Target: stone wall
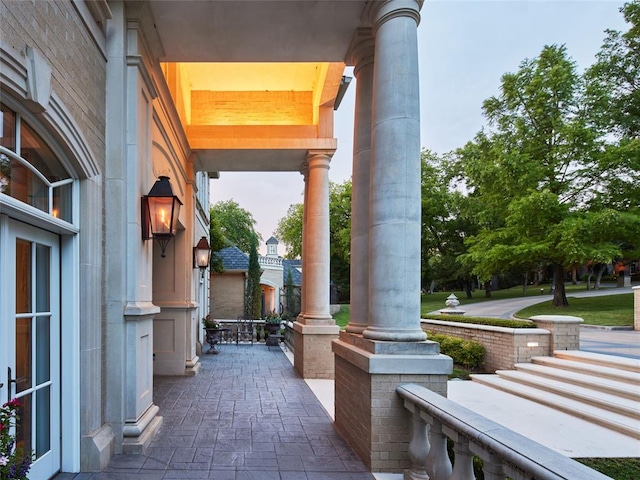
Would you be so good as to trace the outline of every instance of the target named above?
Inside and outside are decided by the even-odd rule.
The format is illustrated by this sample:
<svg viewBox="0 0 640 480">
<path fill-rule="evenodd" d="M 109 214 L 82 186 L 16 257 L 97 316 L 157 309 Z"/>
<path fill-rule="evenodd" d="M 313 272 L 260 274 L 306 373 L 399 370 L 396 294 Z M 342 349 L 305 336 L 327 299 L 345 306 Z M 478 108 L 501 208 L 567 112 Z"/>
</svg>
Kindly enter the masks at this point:
<svg viewBox="0 0 640 480">
<path fill-rule="evenodd" d="M 533 356 L 547 356 L 551 354 L 551 335 L 549 331 L 541 328 L 510 328 L 433 320 L 426 320 L 422 319 L 422 327 L 425 331 L 449 335 L 481 343 L 486 348 L 485 356 L 484 369 L 487 373 L 502 369 L 513 369 L 515 364 L 529 362 Z"/>
</svg>

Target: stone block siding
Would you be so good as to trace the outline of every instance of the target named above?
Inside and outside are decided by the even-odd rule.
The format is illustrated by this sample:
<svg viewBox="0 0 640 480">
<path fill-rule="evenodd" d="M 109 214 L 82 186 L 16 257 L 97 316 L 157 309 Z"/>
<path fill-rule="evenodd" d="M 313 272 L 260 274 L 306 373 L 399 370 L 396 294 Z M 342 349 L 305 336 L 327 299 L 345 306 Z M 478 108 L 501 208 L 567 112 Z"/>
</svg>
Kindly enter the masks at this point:
<svg viewBox="0 0 640 480">
<path fill-rule="evenodd" d="M 52 93 L 59 97 L 86 141 L 97 164 L 104 172 L 105 158 L 105 111 L 106 59 L 85 27 L 82 19 L 71 1 L 37 1 L 33 2 L 11 1 L 1 3 L 2 39 L 4 44 L 26 56 L 26 46 L 34 47 L 46 58 L 52 70 Z"/>
<path fill-rule="evenodd" d="M 502 369 L 513 369 L 515 364 L 529 362 L 533 356 L 547 356 L 551 354 L 551 335 L 549 331 L 538 328 L 526 329 L 518 329 L 459 323 L 455 325 L 446 322 L 431 320 L 422 320 L 422 328 L 427 332 L 432 332 L 449 335 L 481 343 L 485 348 L 485 354 L 484 371 L 491 372 Z"/>
<path fill-rule="evenodd" d="M 211 275 L 210 296 L 210 311 L 213 318 L 220 319 L 234 319 L 244 314 L 244 305 L 245 279 L 243 273 L 226 273 L 222 275 L 216 274 Z"/>
<path fill-rule="evenodd" d="M 337 355 L 335 365 L 336 399 L 336 427 L 370 471 L 377 472 L 399 472 L 411 466 L 408 454 L 408 445 L 411 434 L 411 415 L 404 407 L 403 400 L 395 393 L 399 384 L 412 383 L 421 385 L 446 397 L 447 375 L 385 374 L 369 374 Z"/>
</svg>

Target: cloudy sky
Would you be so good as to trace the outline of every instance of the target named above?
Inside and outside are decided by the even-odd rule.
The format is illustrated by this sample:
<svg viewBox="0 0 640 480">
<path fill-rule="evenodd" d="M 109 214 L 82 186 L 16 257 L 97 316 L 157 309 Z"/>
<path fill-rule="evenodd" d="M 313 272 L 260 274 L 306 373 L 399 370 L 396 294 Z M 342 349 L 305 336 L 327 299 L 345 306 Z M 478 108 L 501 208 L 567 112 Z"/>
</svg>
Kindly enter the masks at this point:
<svg viewBox="0 0 640 480">
<path fill-rule="evenodd" d="M 592 64 L 605 36 L 605 29 L 627 30 L 618 8 L 625 2 L 615 0 L 597 1 L 572 0 L 562 1 L 525 0 L 497 1 L 475 0 L 426 0 L 421 12 L 422 19 L 418 31 L 420 65 L 421 145 L 441 154 L 463 145 L 475 135 L 485 123 L 481 111 L 482 100 L 498 93 L 502 74 L 516 71 L 523 59 L 537 56 L 545 44 L 564 44 L 581 71 Z M 265 241 L 272 235 L 279 219 L 285 215 L 290 204 L 302 202 L 303 181 L 300 173 L 242 173 L 222 172 L 220 179 L 211 182 L 211 202 L 233 199 L 252 214 L 257 222 L 257 228 Z M 338 140 L 338 148 L 331 162 L 330 179 L 335 182 L 342 182 L 351 177 L 351 165 L 355 85 L 353 81 L 335 117 L 335 135 Z"/>
</svg>

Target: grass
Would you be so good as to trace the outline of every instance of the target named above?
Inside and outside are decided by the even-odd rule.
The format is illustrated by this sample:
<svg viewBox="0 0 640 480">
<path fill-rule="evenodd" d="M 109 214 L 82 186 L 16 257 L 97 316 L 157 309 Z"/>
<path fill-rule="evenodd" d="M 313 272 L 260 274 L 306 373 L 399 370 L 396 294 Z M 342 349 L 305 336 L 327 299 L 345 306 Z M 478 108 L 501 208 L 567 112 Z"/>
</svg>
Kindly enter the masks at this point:
<svg viewBox="0 0 640 480">
<path fill-rule="evenodd" d="M 568 307 L 560 308 L 552 306 L 550 300 L 539 304 L 533 305 L 517 312 L 515 315 L 519 318 L 528 318 L 535 315 L 551 315 L 555 314 L 576 316 L 584 319 L 584 323 L 591 325 L 614 326 L 633 326 L 634 318 L 633 308 L 634 304 L 633 293 L 616 295 L 580 298 L 570 298 Z"/>
<path fill-rule="evenodd" d="M 581 458 L 583 459 L 575 459 L 585 465 L 616 480 L 625 480 L 640 479 L 640 458 Z"/>
<path fill-rule="evenodd" d="M 343 330 L 348 323 L 350 318 L 350 305 L 346 304 L 340 304 L 340 311 L 336 313 L 333 317 L 337 325 Z"/>
<path fill-rule="evenodd" d="M 457 296 L 463 306 L 469 304 L 488 301 L 527 297 L 541 297 L 540 288 L 544 288 L 547 296 L 551 298 L 548 294 L 550 285 L 544 285 L 544 287 L 528 286 L 524 294 L 521 286 L 491 292 L 492 297 L 486 298 L 483 290 L 477 290 L 472 293 L 473 297 L 467 300 L 465 292 L 435 292 L 435 293 L 421 296 L 421 316 L 430 312 L 439 310 L 446 307 L 445 303 L 448 296 L 453 293 Z M 567 294 L 586 290 L 585 284 L 573 285 L 569 284 L 565 286 Z"/>
</svg>

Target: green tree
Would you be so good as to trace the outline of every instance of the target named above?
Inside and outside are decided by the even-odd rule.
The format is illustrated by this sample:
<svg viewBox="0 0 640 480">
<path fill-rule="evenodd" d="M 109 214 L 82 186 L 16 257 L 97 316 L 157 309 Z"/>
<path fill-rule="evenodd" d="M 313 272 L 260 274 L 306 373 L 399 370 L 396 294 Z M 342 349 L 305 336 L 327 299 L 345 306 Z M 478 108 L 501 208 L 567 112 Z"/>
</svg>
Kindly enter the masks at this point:
<svg viewBox="0 0 640 480">
<path fill-rule="evenodd" d="M 421 155 L 422 237 L 422 286 L 431 290 L 436 283 L 449 288 L 464 289 L 468 298 L 472 297 L 474 278 L 470 265 L 464 262 L 461 256 L 467 250 L 463 239 L 475 232 L 475 226 L 472 220 L 474 216 L 469 216 L 465 197 L 457 187 L 451 161 L 446 155 L 442 157 L 428 150 L 423 150 Z"/>
<path fill-rule="evenodd" d="M 478 208 L 479 232 L 467 238 L 468 254 L 479 277 L 486 280 L 496 273 L 510 269 L 528 270 L 535 265 L 549 265 L 553 270 L 554 306 L 568 306 L 564 288 L 565 269 L 598 258 L 612 258 L 621 253 L 622 228 L 613 228 L 616 221 L 632 229 L 631 219 L 612 209 L 591 208 L 611 186 L 606 181 L 617 167 L 617 163 L 603 161 L 605 154 L 604 132 L 591 122 L 584 107 L 584 83 L 563 46 L 545 46 L 538 58 L 524 60 L 517 72 L 503 75 L 500 94 L 485 101 L 482 109 L 489 122 L 489 129 L 478 134 L 475 139 L 457 152 L 458 161 L 470 198 Z"/>
<path fill-rule="evenodd" d="M 284 244 L 287 250 L 285 257 L 291 259 L 301 258 L 302 254 L 302 236 L 303 214 L 303 203 L 299 203 L 290 205 L 286 215 L 279 220 L 274 235 L 278 240 Z"/>
<path fill-rule="evenodd" d="M 262 312 L 262 295 L 260 282 L 262 271 L 260 267 L 258 255 L 258 241 L 256 237 L 252 237 L 250 242 L 248 276 L 247 281 L 245 305 L 245 317 L 251 319 L 260 319 Z"/>
<path fill-rule="evenodd" d="M 211 224 L 217 227 L 219 224 L 219 232 L 215 230 L 217 242 L 220 232 L 224 238 L 226 246 L 234 245 L 246 253 L 251 252 L 251 247 L 253 240 L 257 246 L 262 239 L 260 234 L 255 231 L 255 226 L 256 222 L 252 214 L 243 208 L 235 201 L 231 199 L 226 201 L 219 201 L 210 208 L 210 212 Z"/>
</svg>

